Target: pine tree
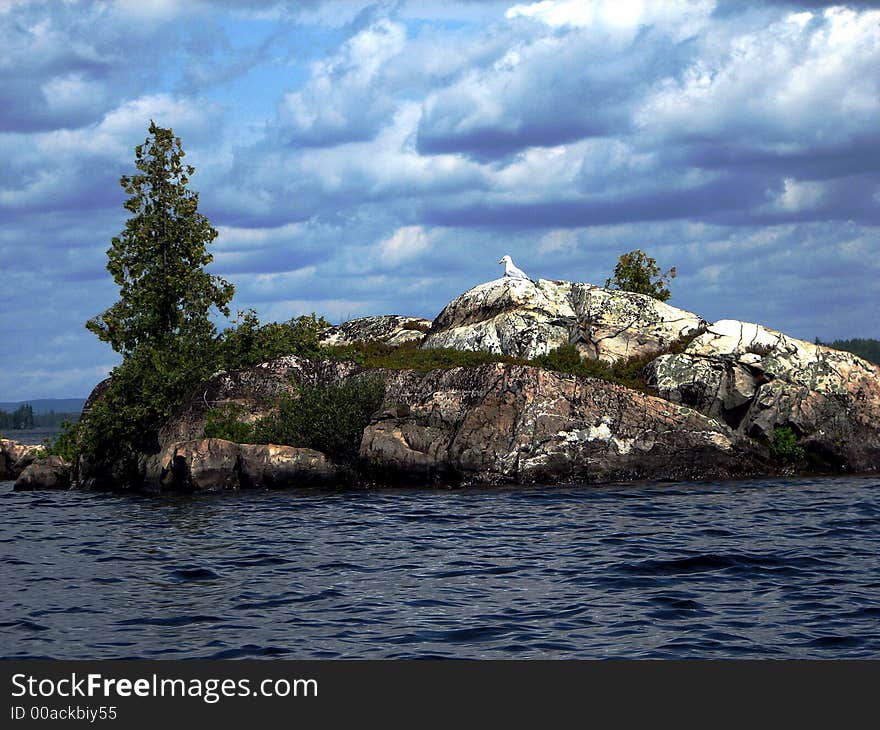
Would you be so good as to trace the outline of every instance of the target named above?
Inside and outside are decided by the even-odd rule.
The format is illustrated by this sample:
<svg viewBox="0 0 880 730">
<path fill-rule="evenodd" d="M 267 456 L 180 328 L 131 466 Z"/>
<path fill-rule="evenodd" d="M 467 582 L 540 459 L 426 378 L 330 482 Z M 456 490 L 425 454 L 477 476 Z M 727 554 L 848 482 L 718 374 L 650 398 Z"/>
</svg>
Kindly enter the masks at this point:
<svg viewBox="0 0 880 730">
<path fill-rule="evenodd" d="M 107 267 L 120 289 L 120 299 L 102 314 L 88 321 L 85 326 L 123 356 L 122 363 L 113 371 L 110 384 L 79 427 L 79 449 L 91 459 L 110 464 L 120 480 L 131 480 L 136 464 L 136 452 L 155 447 L 157 428 L 189 392 L 212 372 L 216 350 L 216 329 L 209 316 L 213 307 L 226 315 L 235 288 L 223 279 L 209 274 L 204 268 L 214 259 L 207 249 L 218 233 L 198 210 L 198 194 L 187 187 L 195 168 L 186 164 L 180 138 L 151 121 L 148 138 L 134 149 L 137 174 L 122 176 L 120 183 L 129 196 L 124 205 L 131 214 L 122 233 L 112 239 Z"/>
<path fill-rule="evenodd" d="M 121 298 L 101 315 L 89 321 L 87 327 L 125 357 L 133 355 L 139 346 L 148 343 L 153 347 L 206 341 L 217 334 L 208 314 L 213 305 L 226 315 L 235 287 L 218 277 L 208 274 L 203 268 L 214 259 L 206 248 L 218 235 L 207 218 L 198 211 L 198 194 L 186 188 L 195 168 L 183 163 L 184 154 L 180 138 L 151 122 L 149 129 L 151 137 L 135 148 L 137 174 L 122 177 L 120 183 L 130 196 L 123 206 L 133 214 L 121 235 L 112 239 L 107 267 L 120 289 Z"/>
</svg>

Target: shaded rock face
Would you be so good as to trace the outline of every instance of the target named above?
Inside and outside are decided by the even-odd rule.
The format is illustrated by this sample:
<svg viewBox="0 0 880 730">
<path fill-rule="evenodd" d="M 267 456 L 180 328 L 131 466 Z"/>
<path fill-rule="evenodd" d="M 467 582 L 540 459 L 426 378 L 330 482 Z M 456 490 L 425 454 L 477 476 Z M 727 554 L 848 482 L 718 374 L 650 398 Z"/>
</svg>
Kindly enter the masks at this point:
<svg viewBox="0 0 880 730">
<path fill-rule="evenodd" d="M 321 334 L 319 343 L 324 346 L 336 346 L 352 344 L 356 342 L 377 341 L 396 346 L 407 342 L 421 340 L 431 326 L 431 321 L 422 318 L 397 315 L 382 315 L 351 320 L 324 330 Z"/>
<path fill-rule="evenodd" d="M 50 456 L 44 459 L 36 460 L 25 468 L 18 477 L 14 486 L 14 491 L 51 490 L 65 490 L 71 487 L 72 468 L 58 456 Z"/>
<path fill-rule="evenodd" d="M 295 393 L 297 386 L 334 383 L 360 372 L 360 368 L 352 362 L 317 360 L 288 356 L 230 373 L 220 372 L 200 387 L 176 410 L 159 431 L 157 451 L 138 455 L 137 476 L 121 471 L 116 464 L 91 463 L 81 458 L 78 467 L 79 486 L 83 488 L 106 489 L 142 488 L 152 491 L 169 489 L 210 490 L 256 486 L 282 486 L 323 480 L 330 463 L 325 460 L 307 469 L 305 464 L 312 456 L 300 455 L 295 459 L 283 450 L 292 447 L 269 445 L 239 445 L 219 439 L 204 439 L 208 410 L 229 405 L 239 407 L 242 420 L 252 422 L 272 412 L 281 396 Z"/>
<path fill-rule="evenodd" d="M 835 465 L 859 471 L 880 469 L 880 367 L 851 354 L 792 338 L 756 324 L 723 319 L 713 324 L 690 344 L 684 353 L 661 356 L 646 367 L 648 381 L 661 397 L 690 406 L 723 420 L 731 427 L 751 436 L 771 440 L 775 427 L 791 426 L 801 438 L 801 445 Z"/>
<path fill-rule="evenodd" d="M 362 370 L 354 363 L 345 361 L 315 360 L 293 356 L 286 356 L 242 370 L 216 375 L 179 408 L 160 431 L 159 442 L 162 448 L 175 443 L 203 438 L 207 413 L 210 408 L 233 405 L 242 409 L 242 420 L 253 422 L 263 417 L 273 410 L 280 396 L 295 393 L 297 385 L 312 385 L 334 383 Z"/>
<path fill-rule="evenodd" d="M 413 371 L 370 370 L 370 375 L 382 377 L 387 387 L 384 403 L 363 433 L 359 455 L 374 479 L 418 485 L 440 481 L 452 483 L 492 483 L 587 481 L 648 478 L 720 478 L 759 473 L 763 467 L 763 451 L 749 439 L 738 435 L 722 423 L 687 408 L 599 380 L 569 376 L 533 368 L 498 363 L 477 368 L 458 368 L 424 374 Z M 203 439 L 206 403 L 239 403 L 253 415 L 269 410 L 279 393 L 293 390 L 292 382 L 331 383 L 363 374 L 355 364 L 286 357 L 236 373 L 216 375 L 203 391 L 182 407 L 161 432 L 162 450 L 144 461 L 145 485 L 148 489 L 216 490 L 254 486 L 272 487 L 333 482 L 342 473 L 320 453 L 296 447 L 236 444 L 218 439 Z"/>
<path fill-rule="evenodd" d="M 313 486 L 335 482 L 339 470 L 322 454 L 314 450 L 287 446 L 238 444 L 214 438 L 188 441 L 169 445 L 158 455 L 151 457 L 146 464 L 144 485 L 148 490 L 220 491 L 229 489 Z"/>
<path fill-rule="evenodd" d="M 43 449 L 39 445 L 26 445 L 10 439 L 0 439 L 0 481 L 15 480 L 22 472 L 28 466 L 34 461 L 37 453 Z"/>
<path fill-rule="evenodd" d="M 503 278 L 478 285 L 450 302 L 436 318 L 422 347 L 485 351 L 530 359 L 563 345 L 575 344 L 583 356 L 613 362 L 620 359 L 662 350 L 678 339 L 698 332 L 706 324 L 697 315 L 675 308 L 646 295 L 602 289 L 589 284 L 540 279 L 537 283 L 521 279 Z"/>
<path fill-rule="evenodd" d="M 688 479 L 699 478 L 723 478 L 756 473 L 762 469 L 763 454 L 753 441 L 739 436 L 722 424 L 695 411 L 600 380 L 569 376 L 530 367 L 495 364 L 471 369 L 459 368 L 422 375 L 409 371 L 386 373 L 388 387 L 384 412 L 365 429 L 359 455 L 387 477 L 427 479 L 473 483 L 600 481 L 652 478 Z"/>
</svg>

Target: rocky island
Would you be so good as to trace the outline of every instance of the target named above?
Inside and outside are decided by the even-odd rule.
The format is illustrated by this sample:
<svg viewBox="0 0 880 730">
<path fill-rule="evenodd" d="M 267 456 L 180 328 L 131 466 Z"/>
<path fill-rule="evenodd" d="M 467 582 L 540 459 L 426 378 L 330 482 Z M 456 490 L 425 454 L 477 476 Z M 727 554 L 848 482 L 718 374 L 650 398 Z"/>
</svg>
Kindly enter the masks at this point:
<svg viewBox="0 0 880 730">
<path fill-rule="evenodd" d="M 467 485 L 591 483 L 644 479 L 675 480 L 720 479 L 784 473 L 872 472 L 880 469 L 880 368 L 852 354 L 799 340 L 757 324 L 730 320 L 712 322 L 644 295 L 573 282 L 506 278 L 480 284 L 451 301 L 433 321 L 396 315 L 361 318 L 323 330 L 320 344 L 331 349 L 369 342 L 391 347 L 493 354 L 498 360 L 464 367 L 370 367 L 338 357 L 308 358 L 289 355 L 233 372 L 219 372 L 195 391 L 161 426 L 155 448 L 138 456 L 138 483 L 123 486 L 149 490 L 210 490 L 344 484 Z M 217 409 L 230 408 L 244 424 L 255 424 L 272 412 L 281 397 L 295 400 L 301 388 L 353 382 L 368 377 L 382 382 L 381 405 L 364 422 L 354 459 L 344 463 L 328 454 L 296 444 L 252 443 L 205 436 L 208 422 Z M 6 456 L 6 441 L 0 465 L 17 478 L 16 489 L 48 487 L 120 488 L 110 465 L 80 460 L 76 468 L 38 459 L 31 464 Z M 624 363 L 636 374 L 631 380 L 589 376 L 546 366 L 560 347 L 609 370 Z M 84 413 L 100 398 L 106 382 L 92 392 Z M 790 440 L 783 459 L 778 444 Z"/>
</svg>

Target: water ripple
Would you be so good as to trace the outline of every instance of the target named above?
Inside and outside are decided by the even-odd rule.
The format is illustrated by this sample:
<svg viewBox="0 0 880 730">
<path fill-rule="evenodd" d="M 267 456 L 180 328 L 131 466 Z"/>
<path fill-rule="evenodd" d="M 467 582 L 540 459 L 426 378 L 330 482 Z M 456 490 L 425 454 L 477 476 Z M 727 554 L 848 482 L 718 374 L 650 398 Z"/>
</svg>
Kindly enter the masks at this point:
<svg viewBox="0 0 880 730">
<path fill-rule="evenodd" d="M 0 531 L 0 575 L 6 600 L 0 606 L 0 658 L 686 658 L 880 658 L 880 482 L 874 477 L 700 483 L 645 483 L 576 488 L 255 492 L 204 496 L 151 497 L 81 493 L 13 493 L 9 482 L 0 484 L 4 518 Z"/>
</svg>

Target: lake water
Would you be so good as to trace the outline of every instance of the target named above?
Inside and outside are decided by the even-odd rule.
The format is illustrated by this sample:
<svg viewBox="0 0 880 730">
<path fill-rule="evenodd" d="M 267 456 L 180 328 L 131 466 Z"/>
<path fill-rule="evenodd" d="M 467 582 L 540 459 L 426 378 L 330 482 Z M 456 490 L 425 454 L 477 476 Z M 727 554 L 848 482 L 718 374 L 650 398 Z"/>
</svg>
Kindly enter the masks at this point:
<svg viewBox="0 0 880 730">
<path fill-rule="evenodd" d="M 590 487 L 438 491 L 403 490 L 246 492 L 216 495 L 152 497 L 87 493 L 13 493 L 11 483 L 0 483 L 0 586 L 0 655 L 4 658 L 325 658 L 440 657 L 485 658 L 734 658 L 753 657 L 798 658 L 880 657 L 880 476 L 846 478 Z"/>
</svg>

